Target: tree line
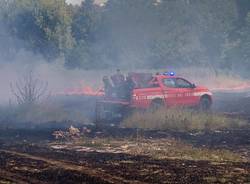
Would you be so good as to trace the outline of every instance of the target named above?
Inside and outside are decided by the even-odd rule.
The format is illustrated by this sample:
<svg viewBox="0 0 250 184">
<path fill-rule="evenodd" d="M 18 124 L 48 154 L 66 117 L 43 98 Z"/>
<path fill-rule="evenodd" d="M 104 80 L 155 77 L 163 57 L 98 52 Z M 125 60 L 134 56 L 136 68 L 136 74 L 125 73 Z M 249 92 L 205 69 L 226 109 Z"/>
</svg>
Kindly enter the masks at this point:
<svg viewBox="0 0 250 184">
<path fill-rule="evenodd" d="M 21 50 L 26 50 L 43 56 L 49 62 L 53 62 L 57 57 L 65 60 L 65 67 L 71 68 L 94 69 L 102 69 L 114 67 L 133 68 L 144 68 L 183 67 L 192 65 L 228 69 L 243 69 L 247 72 L 250 68 L 250 0 L 244 0 L 175 0 L 109 0 L 103 5 L 95 4 L 93 0 L 86 0 L 79 5 L 67 4 L 65 0 L 0 0 L 0 49 L 1 59 L 5 62 L 9 62 L 15 53 Z"/>
</svg>

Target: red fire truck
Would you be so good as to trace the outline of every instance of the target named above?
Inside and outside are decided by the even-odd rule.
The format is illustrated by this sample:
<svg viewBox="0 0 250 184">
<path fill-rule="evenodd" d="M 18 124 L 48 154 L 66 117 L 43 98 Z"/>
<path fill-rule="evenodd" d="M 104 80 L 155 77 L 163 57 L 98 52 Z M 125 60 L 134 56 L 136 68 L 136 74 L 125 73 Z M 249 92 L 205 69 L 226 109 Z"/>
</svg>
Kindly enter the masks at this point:
<svg viewBox="0 0 250 184">
<path fill-rule="evenodd" d="M 129 74 L 132 78 L 135 83 L 135 88 L 131 92 L 131 97 L 124 100 L 118 97 L 113 96 L 107 97 L 105 96 L 97 102 L 96 107 L 96 120 L 99 121 L 118 119 L 123 117 L 125 113 L 132 109 L 155 109 L 164 106 L 168 108 L 175 106 L 187 107 L 185 106 L 194 107 L 198 107 L 199 109 L 206 110 L 210 109 L 212 102 L 212 93 L 205 87 L 198 86 L 181 77 L 175 76 L 174 72 L 167 72 L 169 73 L 157 74 L 154 77 L 152 74 L 132 73 Z"/>
</svg>

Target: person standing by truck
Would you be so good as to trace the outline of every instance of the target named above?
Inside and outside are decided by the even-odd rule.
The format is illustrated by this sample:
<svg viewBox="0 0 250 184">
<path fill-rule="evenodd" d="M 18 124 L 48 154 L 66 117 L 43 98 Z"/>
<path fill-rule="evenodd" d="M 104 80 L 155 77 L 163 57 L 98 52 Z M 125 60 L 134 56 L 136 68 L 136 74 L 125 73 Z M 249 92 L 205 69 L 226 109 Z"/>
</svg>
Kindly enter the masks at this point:
<svg viewBox="0 0 250 184">
<path fill-rule="evenodd" d="M 121 73 L 120 69 L 117 69 L 116 72 L 117 73 L 113 75 L 112 74 L 111 79 L 114 85 L 114 90 L 116 94 L 117 98 L 122 98 L 123 94 L 123 89 L 124 91 L 123 87 L 125 83 L 125 78 L 123 74 Z"/>
<path fill-rule="evenodd" d="M 125 83 L 124 84 L 124 89 L 125 95 L 124 95 L 126 100 L 130 101 L 132 96 L 133 90 L 134 89 L 136 85 L 131 76 L 127 76 L 126 79 Z"/>
<path fill-rule="evenodd" d="M 114 86 L 118 86 L 122 84 L 125 80 L 125 78 L 123 74 L 121 73 L 120 69 L 117 69 L 116 72 L 117 73 L 111 76 L 112 83 L 113 81 Z"/>
<path fill-rule="evenodd" d="M 109 76 L 104 76 L 103 79 L 104 89 L 106 98 L 107 97 L 112 97 L 113 89 L 113 87 L 108 77 Z"/>
</svg>

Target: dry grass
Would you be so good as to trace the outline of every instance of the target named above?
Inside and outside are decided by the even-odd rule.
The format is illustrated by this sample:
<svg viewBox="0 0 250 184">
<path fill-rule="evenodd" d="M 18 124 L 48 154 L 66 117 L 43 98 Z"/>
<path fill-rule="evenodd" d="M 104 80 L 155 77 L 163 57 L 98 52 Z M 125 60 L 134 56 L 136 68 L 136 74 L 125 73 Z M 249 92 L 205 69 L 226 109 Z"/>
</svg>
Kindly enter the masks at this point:
<svg viewBox="0 0 250 184">
<path fill-rule="evenodd" d="M 140 141 L 137 146 L 130 150 L 130 153 L 141 155 L 148 155 L 154 158 L 159 159 L 174 159 L 195 160 L 207 160 L 216 162 L 227 161 L 245 161 L 245 159 L 238 154 L 232 152 L 228 150 L 222 149 L 216 149 L 200 148 L 194 147 L 190 144 L 185 143 L 174 139 L 163 139 L 149 140 L 145 139 Z"/>
<path fill-rule="evenodd" d="M 133 128 L 151 129 L 156 130 L 163 130 L 186 131 L 210 131 L 215 130 L 230 129 L 241 128 L 247 126 L 247 122 L 245 120 L 230 118 L 224 115 L 211 113 L 201 112 L 196 111 L 188 109 L 178 109 L 176 108 L 168 109 L 163 108 L 156 111 L 146 112 L 136 112 L 132 115 L 123 121 L 122 125 L 126 127 Z"/>
<path fill-rule="evenodd" d="M 244 161 L 248 160 L 241 155 L 225 149 L 210 149 L 203 147 L 194 147 L 190 144 L 173 138 L 149 139 L 144 138 L 136 139 L 125 139 L 103 138 L 96 138 L 92 139 L 88 138 L 83 138 L 66 145 L 68 146 L 66 149 L 81 151 L 100 152 L 121 153 L 125 153 L 133 155 L 142 155 L 149 156 L 155 159 L 172 159 L 195 160 L 204 160 L 216 162 L 233 161 L 233 162 Z M 51 144 L 52 148 L 56 144 Z M 65 146 L 65 144 L 62 145 Z"/>
</svg>

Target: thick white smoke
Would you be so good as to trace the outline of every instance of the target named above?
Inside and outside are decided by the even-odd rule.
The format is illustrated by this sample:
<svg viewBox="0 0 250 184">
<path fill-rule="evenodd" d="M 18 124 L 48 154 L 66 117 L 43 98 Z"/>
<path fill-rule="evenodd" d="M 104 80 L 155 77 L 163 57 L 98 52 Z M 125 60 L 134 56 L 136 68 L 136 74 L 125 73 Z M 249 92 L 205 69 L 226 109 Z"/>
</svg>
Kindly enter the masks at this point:
<svg viewBox="0 0 250 184">
<path fill-rule="evenodd" d="M 12 103 L 16 100 L 13 94 L 12 95 L 10 84 L 12 83 L 14 87 L 16 82 L 17 82 L 29 72 L 32 71 L 35 77 L 44 82 L 48 82 L 48 90 L 53 95 L 64 93 L 66 89 L 81 88 L 88 86 L 90 86 L 97 89 L 101 84 L 101 78 L 103 73 L 99 72 L 89 71 L 79 70 L 81 69 L 70 70 L 66 69 L 63 64 L 63 60 L 59 59 L 51 63 L 46 62 L 42 57 L 38 56 L 26 51 L 22 51 L 17 54 L 14 61 L 4 63 L 0 61 L 0 83 L 1 87 L 0 94 L 0 105 L 8 103 L 10 100 Z"/>
<path fill-rule="evenodd" d="M 77 5 L 81 4 L 81 2 L 85 1 L 83 0 L 67 0 L 65 1 L 69 4 Z M 107 1 L 108 0 L 95 0 L 94 2 L 97 4 L 101 5 Z"/>
<path fill-rule="evenodd" d="M 83 0 L 66 0 L 67 3 L 70 4 L 76 5 L 81 3 Z"/>
</svg>

